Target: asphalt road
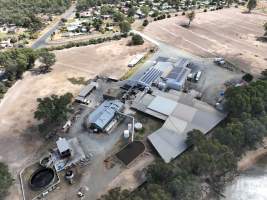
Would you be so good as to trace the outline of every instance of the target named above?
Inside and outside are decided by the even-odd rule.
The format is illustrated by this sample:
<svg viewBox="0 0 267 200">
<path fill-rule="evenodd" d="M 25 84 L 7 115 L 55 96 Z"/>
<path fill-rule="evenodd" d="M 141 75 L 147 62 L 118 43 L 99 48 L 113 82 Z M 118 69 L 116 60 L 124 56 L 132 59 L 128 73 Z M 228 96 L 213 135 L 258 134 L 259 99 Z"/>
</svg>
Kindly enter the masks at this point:
<svg viewBox="0 0 267 200">
<path fill-rule="evenodd" d="M 41 36 L 32 44 L 31 48 L 35 49 L 40 48 L 44 46 L 47 40 L 48 39 L 49 39 L 52 33 L 56 31 L 59 26 L 60 22 L 62 18 L 68 19 L 73 13 L 75 10 L 76 5 L 74 4 L 67 10 L 66 10 L 64 14 L 62 14 L 59 20 L 45 33 Z"/>
</svg>

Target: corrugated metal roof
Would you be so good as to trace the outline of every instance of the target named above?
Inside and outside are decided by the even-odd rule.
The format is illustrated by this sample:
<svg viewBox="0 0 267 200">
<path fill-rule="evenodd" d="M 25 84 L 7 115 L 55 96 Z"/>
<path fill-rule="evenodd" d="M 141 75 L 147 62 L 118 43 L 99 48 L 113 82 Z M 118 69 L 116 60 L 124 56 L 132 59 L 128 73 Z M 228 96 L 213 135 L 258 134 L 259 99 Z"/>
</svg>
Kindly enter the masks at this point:
<svg viewBox="0 0 267 200">
<path fill-rule="evenodd" d="M 88 119 L 88 123 L 93 124 L 100 128 L 100 129 L 104 129 L 114 117 L 117 111 L 120 111 L 123 107 L 123 103 L 118 100 L 114 100 L 110 101 L 105 101 L 94 111 L 89 115 Z"/>
<path fill-rule="evenodd" d="M 60 138 L 56 141 L 57 147 L 60 153 L 62 153 L 70 149 L 70 145 L 69 144 L 65 138 Z"/>
<path fill-rule="evenodd" d="M 171 114 L 177 105 L 178 104 L 174 101 L 160 96 L 156 96 L 153 100 L 149 105 L 148 108 L 155 111 L 163 114 L 168 116 L 169 115 Z"/>
<path fill-rule="evenodd" d="M 86 86 L 81 90 L 79 95 L 80 97 L 84 97 L 85 98 L 92 90 L 96 88 L 96 85 L 91 83 Z"/>
</svg>

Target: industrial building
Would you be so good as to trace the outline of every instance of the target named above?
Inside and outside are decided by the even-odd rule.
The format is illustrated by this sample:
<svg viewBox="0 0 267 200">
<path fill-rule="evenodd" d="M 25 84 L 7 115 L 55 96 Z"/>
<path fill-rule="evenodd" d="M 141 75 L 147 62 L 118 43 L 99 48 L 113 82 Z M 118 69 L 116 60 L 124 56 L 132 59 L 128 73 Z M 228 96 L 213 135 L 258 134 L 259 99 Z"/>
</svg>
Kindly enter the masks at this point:
<svg viewBox="0 0 267 200">
<path fill-rule="evenodd" d="M 187 76 L 190 74 L 191 70 L 189 68 L 185 67 L 174 67 L 171 72 L 170 72 L 166 78 L 166 86 L 168 89 L 181 90 L 182 90 L 184 86 L 187 79 Z"/>
<path fill-rule="evenodd" d="M 187 78 L 191 71 L 192 70 L 188 67 L 190 63 L 189 59 L 181 58 L 175 63 L 164 61 L 157 62 L 154 66 L 148 69 L 138 81 L 138 85 L 144 87 L 151 87 L 154 82 L 158 87 L 159 88 L 164 90 L 168 89 L 172 89 L 180 91 L 184 88 Z"/>
<path fill-rule="evenodd" d="M 84 103 L 88 104 L 89 103 L 87 99 L 88 95 L 94 90 L 96 89 L 98 85 L 97 82 L 91 82 L 82 89 L 79 94 L 75 99 L 75 101 L 80 103 Z"/>
<path fill-rule="evenodd" d="M 192 96 L 178 91 L 172 90 L 169 92 L 164 92 L 153 88 L 153 94 L 147 94 L 139 93 L 132 105 L 132 108 L 162 120 L 165 122 L 161 128 L 148 136 L 148 139 L 165 162 L 168 163 L 182 153 L 187 149 L 186 143 L 187 133 L 195 128 L 206 134 L 227 116 L 206 103 L 193 98 Z"/>
<path fill-rule="evenodd" d="M 91 129 L 96 129 L 99 131 L 103 132 L 107 131 L 107 128 L 108 126 L 115 117 L 116 116 L 116 112 L 122 111 L 124 104 L 118 100 L 106 100 L 89 115 L 86 119 L 85 123 L 86 127 L 87 127 Z"/>
</svg>

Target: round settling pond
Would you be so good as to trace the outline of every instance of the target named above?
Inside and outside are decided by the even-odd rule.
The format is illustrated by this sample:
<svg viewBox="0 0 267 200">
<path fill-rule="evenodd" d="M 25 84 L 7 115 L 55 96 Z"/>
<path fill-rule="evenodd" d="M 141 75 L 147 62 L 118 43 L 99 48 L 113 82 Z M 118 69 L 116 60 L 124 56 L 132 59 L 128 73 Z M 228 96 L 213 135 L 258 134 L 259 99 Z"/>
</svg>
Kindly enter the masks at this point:
<svg viewBox="0 0 267 200">
<path fill-rule="evenodd" d="M 55 176 L 55 173 L 53 169 L 49 168 L 41 168 L 37 170 L 36 170 L 32 175 L 29 182 L 31 189 L 35 190 L 39 190 L 44 189 L 50 185 L 54 180 Z"/>
</svg>

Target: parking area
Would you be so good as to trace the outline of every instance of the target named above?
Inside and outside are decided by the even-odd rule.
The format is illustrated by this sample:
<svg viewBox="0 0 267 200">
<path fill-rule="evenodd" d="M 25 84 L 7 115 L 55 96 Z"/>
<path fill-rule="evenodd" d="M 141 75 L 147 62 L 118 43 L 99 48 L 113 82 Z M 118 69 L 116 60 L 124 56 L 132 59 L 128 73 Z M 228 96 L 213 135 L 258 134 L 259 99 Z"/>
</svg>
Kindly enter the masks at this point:
<svg viewBox="0 0 267 200">
<path fill-rule="evenodd" d="M 262 70 L 266 68 L 267 62 L 267 56 L 266 54 L 267 44 L 257 41 L 257 37 L 264 35 L 263 23 L 267 20 L 267 16 L 263 14 L 258 14 L 254 13 L 250 14 L 244 14 L 241 9 L 233 8 L 203 13 L 197 13 L 196 17 L 189 29 L 181 26 L 181 25 L 189 22 L 184 16 L 180 16 L 151 23 L 145 28 L 144 33 L 149 36 L 155 39 L 202 57 L 224 57 L 231 62 L 239 67 L 241 70 L 248 71 L 255 74 L 259 74 Z"/>
</svg>

